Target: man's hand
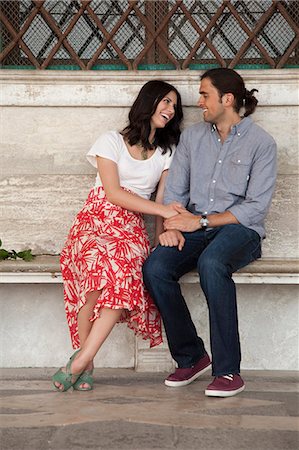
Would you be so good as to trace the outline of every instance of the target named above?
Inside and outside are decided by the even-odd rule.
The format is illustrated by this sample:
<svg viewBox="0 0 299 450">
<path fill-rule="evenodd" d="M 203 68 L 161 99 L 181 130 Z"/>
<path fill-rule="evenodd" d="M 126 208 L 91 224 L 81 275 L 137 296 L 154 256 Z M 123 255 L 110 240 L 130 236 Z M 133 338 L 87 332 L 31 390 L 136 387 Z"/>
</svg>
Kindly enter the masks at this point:
<svg viewBox="0 0 299 450">
<path fill-rule="evenodd" d="M 179 251 L 181 251 L 184 245 L 185 241 L 185 239 L 181 232 L 177 230 L 170 230 L 169 231 L 165 231 L 165 232 L 160 234 L 159 238 L 159 242 L 161 246 L 165 246 L 170 247 L 177 246 Z"/>
<path fill-rule="evenodd" d="M 179 207 L 176 207 L 176 212 L 181 213 L 173 217 L 169 218 L 164 221 L 164 228 L 167 230 L 178 230 L 184 232 L 192 232 L 200 229 L 199 217 L 193 214 L 188 211 L 184 210 Z"/>
</svg>

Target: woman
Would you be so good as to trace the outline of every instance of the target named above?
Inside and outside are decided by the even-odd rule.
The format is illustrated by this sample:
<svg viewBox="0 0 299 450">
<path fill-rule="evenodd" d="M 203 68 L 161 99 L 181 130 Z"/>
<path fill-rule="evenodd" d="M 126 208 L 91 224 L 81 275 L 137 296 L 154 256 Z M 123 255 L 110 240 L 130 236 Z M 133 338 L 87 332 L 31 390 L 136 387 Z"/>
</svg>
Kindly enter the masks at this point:
<svg viewBox="0 0 299 450">
<path fill-rule="evenodd" d="M 126 322 L 128 326 L 145 339 L 150 339 L 151 348 L 162 342 L 160 315 L 144 287 L 142 280 L 142 265 L 149 253 L 149 240 L 142 217 L 142 213 L 156 215 L 155 245 L 162 230 L 162 218 L 168 218 L 176 214 L 175 205 L 163 205 L 162 200 L 166 175 L 172 159 L 174 146 L 178 143 L 180 132 L 180 124 L 183 117 L 180 93 L 171 85 L 159 80 L 153 80 L 144 85 L 138 95 L 129 113 L 129 124 L 121 133 L 113 131 L 104 134 L 95 143 L 87 155 L 88 161 L 98 169 L 96 184 L 91 191 L 83 208 L 76 217 L 61 255 L 61 265 L 64 284 L 64 298 L 67 317 L 73 348 L 79 348 L 70 359 L 66 367 L 57 371 L 52 379 L 56 390 L 67 391 L 72 385 L 75 390 L 91 390 L 93 383 L 92 373 L 94 357 L 117 322 Z M 156 189 L 156 201 L 151 201 L 150 196 Z"/>
</svg>

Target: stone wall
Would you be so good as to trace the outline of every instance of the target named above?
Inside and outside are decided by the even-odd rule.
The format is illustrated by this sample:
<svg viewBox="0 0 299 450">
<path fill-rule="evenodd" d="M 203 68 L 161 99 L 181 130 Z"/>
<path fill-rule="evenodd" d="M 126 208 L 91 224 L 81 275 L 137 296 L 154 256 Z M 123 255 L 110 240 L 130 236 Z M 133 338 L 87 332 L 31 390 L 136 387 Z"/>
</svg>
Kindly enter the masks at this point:
<svg viewBox="0 0 299 450">
<path fill-rule="evenodd" d="M 85 154 L 98 136 L 106 130 L 123 128 L 131 105 L 141 86 L 151 78 L 160 78 L 173 84 L 181 91 L 185 116 L 184 127 L 203 119 L 196 105 L 200 73 L 196 71 L 128 72 L 0 71 L 1 91 L 0 237 L 5 248 L 19 250 L 30 247 L 34 253 L 59 253 L 74 216 L 81 207 L 94 180 L 95 171 L 86 161 Z M 267 221 L 268 234 L 263 247 L 265 256 L 278 257 L 298 257 L 298 102 L 299 70 L 293 70 L 241 71 L 248 89 L 258 88 L 259 106 L 253 119 L 274 136 L 278 144 L 279 166 L 276 192 Z M 3 367 L 42 366 L 59 366 L 71 350 L 64 315 L 61 286 L 33 285 L 2 285 L 0 298 L 3 323 L 0 339 L 4 350 L 0 364 Z M 243 348 L 243 369 L 298 369 L 298 343 L 297 339 L 298 301 L 296 286 L 238 286 L 241 336 Z M 155 350 L 148 350 L 148 344 L 135 339 L 130 331 L 122 325 L 118 325 L 96 359 L 99 367 L 136 367 L 142 370 L 168 370 L 172 364 L 166 344 Z M 182 286 L 201 334 L 208 340 L 207 311 L 205 301 L 199 286 Z"/>
<path fill-rule="evenodd" d="M 95 171 L 86 160 L 85 155 L 96 138 L 103 132 L 110 129 L 120 129 L 125 125 L 129 108 L 141 86 L 151 78 L 161 78 L 174 84 L 181 91 L 185 116 L 184 127 L 202 119 L 200 110 L 195 106 L 198 98 L 199 72 L 140 72 L 136 73 L 96 72 L 54 72 L 0 71 L 1 89 L 1 161 L 0 184 L 1 211 L 0 234 L 4 246 L 18 249 L 29 246 L 35 253 L 59 253 L 73 218 L 85 199 L 94 179 Z M 276 193 L 267 223 L 268 237 L 264 244 L 264 256 L 295 256 L 297 251 L 294 241 L 297 235 L 297 217 L 295 207 L 298 200 L 298 70 L 242 71 L 248 88 L 258 88 L 259 107 L 253 119 L 272 134 L 278 143 L 279 169 Z"/>
</svg>

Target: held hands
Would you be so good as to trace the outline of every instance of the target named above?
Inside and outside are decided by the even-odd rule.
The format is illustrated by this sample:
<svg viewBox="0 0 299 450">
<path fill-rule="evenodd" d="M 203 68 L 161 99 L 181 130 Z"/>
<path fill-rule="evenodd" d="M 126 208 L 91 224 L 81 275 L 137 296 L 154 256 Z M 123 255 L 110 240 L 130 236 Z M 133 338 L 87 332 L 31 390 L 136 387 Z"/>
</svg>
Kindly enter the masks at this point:
<svg viewBox="0 0 299 450">
<path fill-rule="evenodd" d="M 173 230 L 168 230 L 164 232 L 159 235 L 159 242 L 161 246 L 173 247 L 177 246 L 179 251 L 181 251 L 185 243 L 185 239 L 181 232 L 175 229 L 171 229 Z M 165 215 L 166 221 L 178 216 L 187 211 L 180 203 L 176 202 L 172 202 L 171 204 L 165 205 L 167 216 Z"/>
<path fill-rule="evenodd" d="M 184 232 L 192 232 L 200 229 L 199 218 L 180 206 L 174 205 L 175 209 L 178 214 L 172 217 L 168 218 L 164 221 L 164 230 L 178 230 Z"/>
<path fill-rule="evenodd" d="M 185 239 L 181 231 L 194 231 L 200 228 L 198 218 L 191 213 L 186 210 L 179 202 L 174 202 L 166 206 L 168 214 L 166 218 L 165 214 L 164 228 L 166 231 L 160 234 L 159 239 L 160 246 L 173 247 L 177 246 L 180 252 L 183 248 L 185 243 Z"/>
<path fill-rule="evenodd" d="M 176 216 L 181 213 L 186 211 L 186 209 L 178 202 L 173 202 L 167 205 L 164 205 L 165 211 L 164 215 L 162 216 L 166 219 Z"/>
</svg>

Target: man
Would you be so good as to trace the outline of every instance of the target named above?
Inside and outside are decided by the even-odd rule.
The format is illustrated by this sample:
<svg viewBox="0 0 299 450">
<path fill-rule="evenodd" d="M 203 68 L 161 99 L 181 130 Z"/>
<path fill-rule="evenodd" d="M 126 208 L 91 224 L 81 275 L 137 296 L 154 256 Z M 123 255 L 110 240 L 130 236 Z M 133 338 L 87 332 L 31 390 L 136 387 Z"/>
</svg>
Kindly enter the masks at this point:
<svg viewBox="0 0 299 450">
<path fill-rule="evenodd" d="M 166 378 L 165 385 L 174 387 L 187 385 L 210 368 L 211 362 L 202 340 L 198 335 L 181 292 L 178 280 L 184 274 L 195 268 L 199 271 L 201 287 L 208 302 L 213 381 L 205 390 L 206 396 L 230 397 L 244 390 L 245 385 L 240 375 L 241 354 L 240 349 L 235 285 L 231 277 L 234 272 L 261 256 L 261 240 L 265 237 L 264 220 L 270 205 L 276 178 L 276 144 L 272 137 L 252 121 L 249 115 L 254 112 L 257 102 L 253 94 L 257 90 L 248 91 L 241 76 L 232 69 L 219 68 L 206 71 L 201 78 L 199 104 L 203 112 L 204 122 L 193 125 L 183 132 L 167 179 L 164 200 L 165 204 L 176 200 L 185 206 L 188 210 L 178 209 L 180 214 L 164 221 L 165 232 L 160 235 L 160 244 L 144 264 L 144 281 L 162 316 L 171 354 L 179 367 Z M 243 117 L 239 114 L 242 107 L 246 109 Z"/>
</svg>

